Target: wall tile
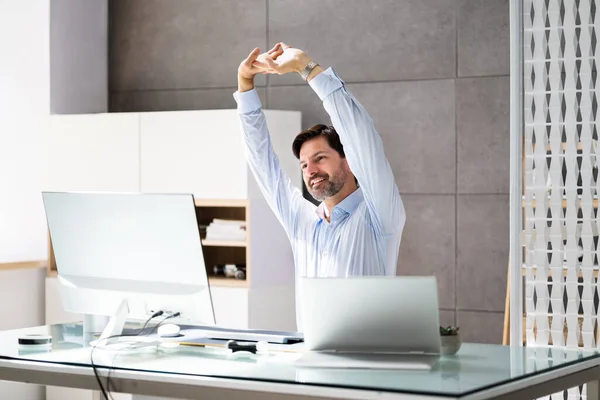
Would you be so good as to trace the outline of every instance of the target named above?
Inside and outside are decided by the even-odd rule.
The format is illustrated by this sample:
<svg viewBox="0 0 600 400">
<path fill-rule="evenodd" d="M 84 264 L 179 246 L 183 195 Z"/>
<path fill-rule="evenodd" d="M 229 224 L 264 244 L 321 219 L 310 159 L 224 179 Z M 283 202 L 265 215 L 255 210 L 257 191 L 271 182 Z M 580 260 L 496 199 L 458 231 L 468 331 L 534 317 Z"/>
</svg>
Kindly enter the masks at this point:
<svg viewBox="0 0 600 400">
<path fill-rule="evenodd" d="M 458 250 L 457 261 L 457 310 L 504 311 L 509 254 L 509 195 L 459 195 L 457 211 L 457 246 Z"/>
<path fill-rule="evenodd" d="M 381 135 L 387 155 L 395 175 L 401 193 L 455 193 L 455 163 L 454 82 L 450 80 L 427 81 L 367 84 L 352 84 L 349 88 L 374 119 L 376 127 Z"/>
<path fill-rule="evenodd" d="M 455 302 L 455 197 L 451 195 L 403 195 L 402 199 L 406 210 L 407 220 L 403 232 L 399 255 L 397 275 L 436 275 L 438 283 L 438 296 L 440 308 L 453 310 Z"/>
<path fill-rule="evenodd" d="M 323 107 L 322 103 L 317 95 L 310 86 L 305 84 L 301 86 L 285 86 L 273 87 L 271 86 L 267 88 L 268 98 L 268 107 L 272 109 L 291 110 L 297 110 L 302 111 L 302 128 L 306 129 L 317 124 L 331 124 L 331 119 Z"/>
<path fill-rule="evenodd" d="M 238 107 L 232 95 L 238 88 L 230 88 L 228 89 L 210 89 L 188 90 L 157 90 L 112 92 L 109 100 L 109 110 L 112 112 L 131 112 L 154 111 L 226 109 L 234 109 Z M 257 88 L 261 100 L 265 105 L 265 88 Z"/>
<path fill-rule="evenodd" d="M 460 0 L 457 18 L 458 40 L 458 76 L 508 75 L 510 68 L 510 37 L 509 14 L 509 0 Z"/>
<path fill-rule="evenodd" d="M 385 150 L 401 193 L 453 193 L 455 189 L 455 145 L 454 122 L 454 83 L 450 80 L 435 80 L 437 81 L 352 84 L 347 86 L 372 117 L 384 144 Z M 330 123 L 327 113 L 323 109 L 321 102 L 311 88 L 304 86 L 268 87 L 269 107 L 274 109 L 299 110 L 303 112 L 303 127 L 307 128 L 317 123 Z"/>
<path fill-rule="evenodd" d="M 510 104 L 509 77 L 495 77 L 490 78 L 458 79 L 456 84 L 457 133 L 458 147 L 457 159 L 458 177 L 458 193 L 509 193 L 510 163 Z"/>
<path fill-rule="evenodd" d="M 440 325 L 443 326 L 456 325 L 456 315 L 455 310 L 440 309 L 439 312 L 440 321 Z"/>
<path fill-rule="evenodd" d="M 456 313 L 457 324 L 460 328 L 461 339 L 464 342 L 494 344 L 502 344 L 503 331 L 504 325 L 504 314 L 496 312 L 485 312 L 463 311 L 458 310 Z"/>
<path fill-rule="evenodd" d="M 455 76 L 456 63 L 455 24 L 455 0 L 383 0 L 373 1 L 351 0 L 270 0 L 268 4 L 269 10 L 269 46 L 282 41 L 292 46 L 306 50 L 309 55 L 324 66 L 333 65 L 349 81 L 367 81 L 442 78 L 451 78 Z M 285 75 L 272 80 L 272 84 L 301 84 L 296 76 Z"/>
<path fill-rule="evenodd" d="M 236 85 L 237 67 L 255 46 L 266 50 L 266 0 L 195 1 L 191 0 L 166 1 L 162 0 L 111 0 L 109 6 L 109 52 L 110 90 L 145 89 L 165 89 L 223 87 Z M 264 76 L 258 76 L 257 84 L 264 85 Z"/>
</svg>

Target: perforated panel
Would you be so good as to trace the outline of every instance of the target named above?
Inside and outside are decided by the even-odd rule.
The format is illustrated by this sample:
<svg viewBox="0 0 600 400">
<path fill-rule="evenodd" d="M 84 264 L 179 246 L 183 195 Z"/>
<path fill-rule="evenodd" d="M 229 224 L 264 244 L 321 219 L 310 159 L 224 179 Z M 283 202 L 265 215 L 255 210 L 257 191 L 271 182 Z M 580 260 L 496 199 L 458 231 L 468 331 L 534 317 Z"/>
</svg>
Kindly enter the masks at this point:
<svg viewBox="0 0 600 400">
<path fill-rule="evenodd" d="M 598 24 L 595 0 L 525 0 L 523 4 L 524 92 L 524 239 L 526 342 L 527 346 L 597 347 L 597 260 L 598 238 L 597 194 L 600 183 L 597 178 L 597 157 L 598 153 L 596 119 L 598 104 L 596 85 L 597 40 Z M 580 398 L 586 392 L 574 387 L 568 391 L 568 398 Z M 563 392 L 550 397 L 563 399 Z"/>
</svg>

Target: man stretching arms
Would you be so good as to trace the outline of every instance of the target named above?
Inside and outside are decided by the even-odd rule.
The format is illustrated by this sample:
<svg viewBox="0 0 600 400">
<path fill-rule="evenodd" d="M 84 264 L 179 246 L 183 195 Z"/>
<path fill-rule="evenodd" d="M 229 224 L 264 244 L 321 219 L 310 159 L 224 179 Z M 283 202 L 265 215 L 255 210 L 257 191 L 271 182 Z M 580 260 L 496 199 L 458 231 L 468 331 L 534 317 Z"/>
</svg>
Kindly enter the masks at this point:
<svg viewBox="0 0 600 400">
<path fill-rule="evenodd" d="M 348 91 L 332 67 L 325 71 L 311 60 L 304 51 L 280 43 L 266 53 L 260 54 L 258 47 L 240 64 L 238 71 L 238 90 L 234 95 L 238 107 L 248 163 L 267 202 L 283 226 L 291 243 L 297 276 L 320 277 L 345 277 L 363 275 L 395 275 L 400 242 L 405 219 L 405 212 L 392 171 L 384 153 L 382 142 L 368 113 Z M 300 189 L 292 186 L 289 179 L 282 170 L 272 147 L 266 122 L 258 95 L 254 87 L 254 78 L 258 73 L 285 74 L 291 72 L 300 73 L 320 98 L 334 126 L 317 125 L 298 134 L 292 145 L 294 155 L 298 158 L 306 187 L 313 197 L 321 202 L 318 207 L 303 197 Z"/>
</svg>

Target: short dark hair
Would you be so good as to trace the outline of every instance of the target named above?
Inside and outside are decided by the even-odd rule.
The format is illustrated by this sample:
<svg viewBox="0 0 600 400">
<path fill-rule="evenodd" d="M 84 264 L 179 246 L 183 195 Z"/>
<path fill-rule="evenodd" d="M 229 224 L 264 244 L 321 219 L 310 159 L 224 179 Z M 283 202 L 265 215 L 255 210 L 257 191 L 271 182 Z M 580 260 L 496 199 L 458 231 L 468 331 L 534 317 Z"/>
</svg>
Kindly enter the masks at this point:
<svg viewBox="0 0 600 400">
<path fill-rule="evenodd" d="M 342 158 L 345 158 L 344 150 L 338 134 L 333 126 L 329 126 L 322 124 L 318 124 L 310 128 L 299 133 L 294 140 L 292 146 L 293 153 L 298 160 L 300 157 L 300 149 L 305 142 L 320 136 L 325 137 L 330 147 L 337 151 Z"/>
</svg>

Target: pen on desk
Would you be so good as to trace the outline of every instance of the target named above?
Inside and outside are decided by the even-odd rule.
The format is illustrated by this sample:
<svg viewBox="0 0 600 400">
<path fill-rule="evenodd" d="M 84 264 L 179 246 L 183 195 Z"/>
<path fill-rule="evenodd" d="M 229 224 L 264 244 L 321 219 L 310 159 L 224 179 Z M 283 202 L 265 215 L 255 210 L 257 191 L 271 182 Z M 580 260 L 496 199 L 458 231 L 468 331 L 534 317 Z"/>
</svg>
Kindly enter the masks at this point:
<svg viewBox="0 0 600 400">
<path fill-rule="evenodd" d="M 189 342 L 184 340 L 179 343 L 184 345 L 199 346 L 207 348 L 218 348 L 230 350 L 234 353 L 236 352 L 245 351 L 255 354 L 269 354 L 292 353 L 297 353 L 302 351 L 294 346 L 283 346 L 269 343 L 265 341 L 260 341 L 256 342 L 252 341 L 238 341 L 234 340 L 224 341 Z"/>
<path fill-rule="evenodd" d="M 280 347 L 272 345 L 265 341 L 253 342 L 243 342 L 231 340 L 227 342 L 225 347 L 229 349 L 233 352 L 242 351 L 246 351 L 255 354 L 262 354 L 289 353 L 295 353 L 296 351 L 289 349 L 283 349 Z"/>
<path fill-rule="evenodd" d="M 243 351 L 247 351 L 255 354 L 259 350 L 257 349 L 258 343 L 256 342 L 244 342 L 232 340 L 227 341 L 209 342 L 199 343 L 187 342 L 183 341 L 179 343 L 186 345 L 199 346 L 207 348 L 218 348 L 231 350 L 232 352 Z"/>
</svg>

